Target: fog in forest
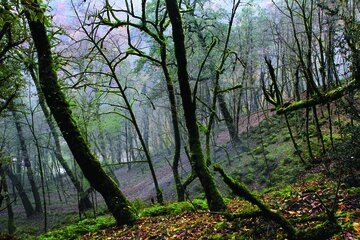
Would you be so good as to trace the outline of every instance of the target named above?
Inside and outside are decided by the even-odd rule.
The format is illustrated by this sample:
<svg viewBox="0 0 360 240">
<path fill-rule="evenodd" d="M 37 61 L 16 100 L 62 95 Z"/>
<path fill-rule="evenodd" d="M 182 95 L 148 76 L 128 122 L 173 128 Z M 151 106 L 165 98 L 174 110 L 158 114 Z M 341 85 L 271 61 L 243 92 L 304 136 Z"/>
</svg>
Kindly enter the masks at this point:
<svg viewBox="0 0 360 240">
<path fill-rule="evenodd" d="M 356 239 L 360 237 L 359 197 L 360 115 L 359 89 L 360 79 L 360 2 L 353 0 L 287 0 L 281 1 L 199 0 L 79 1 L 3 0 L 0 6 L 0 239 Z"/>
</svg>

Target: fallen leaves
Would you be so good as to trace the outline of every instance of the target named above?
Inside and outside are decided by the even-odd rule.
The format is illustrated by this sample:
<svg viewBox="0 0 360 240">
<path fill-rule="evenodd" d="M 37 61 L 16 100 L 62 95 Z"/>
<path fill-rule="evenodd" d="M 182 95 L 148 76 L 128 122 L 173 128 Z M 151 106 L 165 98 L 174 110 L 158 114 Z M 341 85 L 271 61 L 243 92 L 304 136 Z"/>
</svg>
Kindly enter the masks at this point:
<svg viewBox="0 0 360 240">
<path fill-rule="evenodd" d="M 259 215 L 251 216 L 242 219 L 238 218 L 231 220 L 220 214 L 213 214 L 206 211 L 199 211 L 197 212 L 188 212 L 162 216 L 140 218 L 134 226 L 130 227 L 127 226 L 115 227 L 87 234 L 81 238 L 87 240 L 106 239 L 110 240 L 115 239 L 138 239 L 142 240 L 159 239 L 168 239 L 172 240 L 185 239 L 189 240 L 196 239 L 235 239 L 239 238 L 246 239 L 282 239 L 286 238 L 284 231 L 274 223 Z M 293 220 L 301 220 L 293 222 L 298 229 L 305 229 L 314 227 L 325 220 L 322 217 L 326 217 L 325 208 L 331 209 L 334 198 L 334 192 L 328 184 L 317 182 L 302 183 L 292 187 L 291 191 L 280 194 L 276 190 L 267 193 L 262 196 L 263 201 L 267 203 L 273 210 L 278 211 L 286 218 Z M 338 199 L 339 203 L 336 209 L 336 216 L 343 229 L 342 233 L 333 237 L 332 240 L 351 240 L 360 239 L 360 225 L 359 194 L 350 194 L 343 191 L 339 191 Z M 259 210 L 247 202 L 240 199 L 234 199 L 227 204 L 229 211 L 235 214 Z"/>
</svg>

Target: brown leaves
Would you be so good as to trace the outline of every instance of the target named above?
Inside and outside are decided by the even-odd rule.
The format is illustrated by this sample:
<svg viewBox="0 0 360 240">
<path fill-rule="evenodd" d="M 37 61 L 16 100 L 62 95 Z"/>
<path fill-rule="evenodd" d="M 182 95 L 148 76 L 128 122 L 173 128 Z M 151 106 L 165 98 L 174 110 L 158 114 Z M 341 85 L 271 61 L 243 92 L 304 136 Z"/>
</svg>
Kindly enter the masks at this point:
<svg viewBox="0 0 360 240">
<path fill-rule="evenodd" d="M 113 228 L 85 235 L 82 239 L 126 239 L 193 239 L 209 239 L 209 236 L 216 234 L 221 234 L 223 230 L 215 228 L 215 225 L 224 220 L 222 216 L 218 215 L 214 215 L 207 212 L 197 213 L 192 212 L 176 215 L 141 218 L 133 228 L 125 227 Z"/>
<path fill-rule="evenodd" d="M 129 227 L 125 226 L 119 227 L 115 227 L 88 234 L 82 237 L 82 239 L 144 239 L 169 239 L 173 240 L 182 239 L 235 239 L 241 236 L 244 239 L 282 239 L 286 237 L 284 232 L 279 226 L 259 215 L 243 214 L 259 210 L 246 201 L 234 199 L 228 203 L 227 207 L 232 214 L 241 214 L 242 218 L 237 217 L 230 220 L 219 214 L 212 214 L 206 211 L 198 212 L 191 212 L 153 217 L 144 217 L 139 219 L 134 227 Z M 325 208 L 332 209 L 332 205 L 334 200 L 334 187 L 329 183 L 318 179 L 313 181 L 299 184 L 287 189 L 274 190 L 263 195 L 261 199 L 274 210 L 279 212 L 285 217 L 291 220 L 294 225 L 299 229 L 305 229 L 312 228 L 325 221 L 326 217 Z M 360 222 L 359 195 L 340 190 L 338 197 L 339 203 L 336 209 L 336 216 L 339 223 L 343 229 L 342 233 L 332 238 L 332 240 L 353 239 L 360 239 Z"/>
</svg>

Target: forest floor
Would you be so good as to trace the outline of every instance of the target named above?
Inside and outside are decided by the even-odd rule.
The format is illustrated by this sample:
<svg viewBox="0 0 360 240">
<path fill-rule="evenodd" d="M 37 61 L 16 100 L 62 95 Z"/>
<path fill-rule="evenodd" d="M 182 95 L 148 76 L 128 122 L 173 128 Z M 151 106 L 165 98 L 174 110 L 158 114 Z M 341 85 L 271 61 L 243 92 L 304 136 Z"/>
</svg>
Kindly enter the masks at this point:
<svg viewBox="0 0 360 240">
<path fill-rule="evenodd" d="M 312 174 L 305 178 L 304 173 L 308 173 L 294 156 L 294 151 L 286 127 L 282 118 L 271 113 L 257 112 L 240 119 L 239 128 L 241 143 L 235 147 L 229 142 L 230 138 L 226 128 L 221 129 L 213 139 L 214 146 L 213 163 L 220 163 L 234 177 L 245 183 L 250 189 L 258 192 L 262 200 L 273 209 L 277 210 L 289 219 L 305 216 L 316 216 L 320 213 L 324 214 L 324 206 L 319 199 L 329 206 L 334 199 L 334 183 L 323 177 L 324 173 L 317 169 L 313 169 Z M 228 220 L 222 215 L 210 213 L 204 208 L 197 207 L 184 211 L 171 214 L 172 210 L 160 211 L 167 214 L 141 214 L 137 223 L 132 227 L 114 227 L 114 219 L 107 217 L 104 224 L 99 224 L 98 220 L 84 220 L 79 222 L 81 230 L 77 231 L 77 225 L 70 225 L 70 230 L 65 226 L 79 221 L 79 216 L 77 210 L 77 195 L 67 178 L 64 178 L 66 194 L 59 200 L 59 193 L 53 189 L 48 198 L 52 200 L 48 208 L 49 230 L 64 229 L 40 237 L 40 239 L 77 239 L 80 235 L 84 239 L 233 239 L 281 239 L 285 237 L 284 232 L 273 223 L 261 217 Z M 139 164 L 130 169 L 126 166 L 116 169 L 115 173 L 120 183 L 120 188 L 131 201 L 142 211 L 151 212 L 154 207 L 158 213 L 159 205 L 151 206 L 152 199 L 156 201 L 153 183 L 147 164 Z M 358 188 L 350 189 L 341 188 L 338 199 L 337 217 L 344 230 L 341 234 L 332 239 L 346 239 L 350 240 L 359 238 L 360 228 L 360 197 Z M 157 177 L 165 198 L 168 203 L 176 200 L 176 193 L 170 163 L 171 155 L 160 153 L 153 156 Z M 41 215 L 27 220 L 19 201 L 15 208 L 16 223 L 18 236 L 23 239 L 28 239 L 41 233 L 43 228 L 43 219 Z M 233 212 L 240 212 L 253 209 L 249 204 L 237 199 L 228 200 L 228 207 Z M 197 198 L 203 198 L 199 181 L 195 180 L 188 188 L 188 195 L 190 202 Z M 105 206 L 100 195 L 92 192 L 91 199 L 96 202 L 96 212 L 87 213 L 87 217 L 97 216 L 105 211 Z M 182 152 L 180 172 L 184 179 L 190 172 L 190 165 L 186 155 Z M 215 175 L 215 179 L 219 188 L 225 196 L 232 196 L 220 177 Z M 0 231 L 6 232 L 6 215 L 3 211 L 0 215 Z M 300 229 L 316 225 L 317 221 L 308 223 L 296 224 Z M 272 188 L 268 186 L 279 186 Z"/>
<path fill-rule="evenodd" d="M 44 235 L 39 239 L 83 239 L 87 240 L 104 239 L 221 239 L 286 239 L 286 233 L 273 222 L 256 214 L 256 208 L 244 200 L 235 197 L 227 200 L 228 211 L 234 216 L 244 214 L 240 218 L 222 214 L 209 212 L 206 207 L 206 202 L 196 201 L 187 204 L 174 203 L 164 206 L 157 205 L 140 210 L 140 219 L 132 226 L 115 226 L 115 221 L 109 215 L 105 225 L 98 225 L 96 231 L 92 230 L 91 222 L 86 221 L 70 228 L 72 231 L 65 229 Z M 337 183 L 324 177 L 318 173 L 319 169 L 313 169 L 311 173 L 299 179 L 299 183 L 282 188 L 269 188 L 256 195 L 272 209 L 275 209 L 300 230 L 313 228 L 326 220 L 326 209 L 332 209 L 334 200 L 338 202 L 335 207 L 336 217 L 343 230 L 328 239 L 337 240 L 351 240 L 360 239 L 360 188 L 340 189 L 336 195 Z M 100 221 L 96 220 L 92 224 L 94 225 Z"/>
<path fill-rule="evenodd" d="M 77 202 L 77 194 L 69 179 L 66 176 L 62 178 L 63 183 L 63 187 L 50 185 L 47 191 L 47 214 L 48 228 L 54 230 L 68 223 L 74 222 L 82 219 L 86 216 L 79 216 Z M 147 164 L 140 163 L 141 165 L 133 165 L 131 169 L 125 166 L 115 169 L 115 174 L 120 184 L 120 188 L 131 201 L 142 202 L 149 205 L 155 197 L 155 191 L 152 179 Z M 27 218 L 19 197 L 13 204 L 13 208 L 15 216 L 15 224 L 17 228 L 18 235 L 26 239 L 28 236 L 37 235 L 43 232 L 43 215 L 40 214 Z M 166 160 L 171 161 L 171 155 L 165 158 L 163 152 L 153 156 L 157 177 L 165 199 L 167 201 L 172 201 L 176 200 L 176 194 L 172 172 L 170 165 Z M 242 135 L 252 127 L 256 127 L 262 121 L 269 116 L 273 115 L 273 113 L 254 112 L 249 117 L 245 116 L 239 120 L 239 131 Z M 218 148 L 215 154 L 217 157 L 224 154 L 218 146 L 225 146 L 229 145 L 230 137 L 227 130 L 223 129 L 214 137 L 213 141 Z M 189 174 L 191 169 L 190 164 L 184 152 L 181 155 L 180 173 L 184 178 Z M 103 199 L 99 194 L 93 192 L 91 195 L 92 200 L 96 203 L 97 208 L 95 214 L 99 214 L 105 210 L 105 205 Z M 7 211 L 0 211 L 0 232 L 6 232 L 7 220 Z M 199 181 L 195 180 L 189 187 L 188 195 L 192 197 L 198 193 L 200 189 Z M 32 192 L 29 186 L 25 186 L 28 193 Z M 224 184 L 217 179 L 219 186 Z M 88 218 L 94 213 L 87 213 Z M 31 194 L 28 195 L 31 199 Z"/>
</svg>

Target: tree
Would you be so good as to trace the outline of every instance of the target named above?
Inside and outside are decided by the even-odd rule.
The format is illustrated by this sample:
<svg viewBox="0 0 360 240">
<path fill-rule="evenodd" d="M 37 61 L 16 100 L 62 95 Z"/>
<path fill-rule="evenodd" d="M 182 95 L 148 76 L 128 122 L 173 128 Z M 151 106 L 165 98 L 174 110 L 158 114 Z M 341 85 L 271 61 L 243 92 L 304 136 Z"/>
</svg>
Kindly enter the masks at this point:
<svg viewBox="0 0 360 240">
<path fill-rule="evenodd" d="M 8 1 L 2 1 L 0 8 L 1 15 L 0 16 L 0 115 L 10 105 L 17 95 L 22 83 L 19 79 L 19 73 L 16 68 L 15 60 L 11 56 L 11 51 L 16 47 L 24 42 L 25 38 L 24 34 L 21 29 L 21 22 L 19 17 L 12 10 L 9 5 Z"/>
<path fill-rule="evenodd" d="M 76 176 L 71 169 L 69 165 L 64 158 L 62 152 L 60 144 L 59 134 L 56 128 L 56 123 L 55 123 L 51 114 L 46 104 L 37 75 L 32 62 L 28 63 L 28 70 L 35 84 L 36 89 L 38 94 L 39 103 L 44 115 L 54 141 L 55 147 L 55 154 L 56 158 L 64 169 L 73 184 L 78 192 L 80 196 L 79 203 L 79 210 L 84 211 L 92 208 L 93 207 L 88 195 L 84 190 Z"/>
<path fill-rule="evenodd" d="M 224 201 L 219 192 L 206 164 L 200 140 L 199 128 L 197 124 L 196 109 L 196 101 L 193 97 L 189 82 L 189 76 L 187 68 L 187 61 L 185 44 L 184 43 L 185 39 L 180 12 L 177 1 L 175 0 L 166 0 L 166 6 L 172 26 L 172 32 L 174 44 L 176 61 L 177 61 L 177 72 L 180 89 L 180 93 L 182 101 L 189 141 L 190 155 L 190 159 L 192 167 L 195 170 L 196 174 L 200 181 L 204 190 L 210 210 L 217 211 L 226 209 Z"/>
<path fill-rule="evenodd" d="M 103 170 L 99 162 L 91 152 L 89 147 L 82 136 L 78 127 L 72 116 L 70 108 L 65 96 L 62 92 L 58 83 L 58 77 L 54 68 L 54 64 L 52 56 L 51 47 L 47 34 L 45 24 L 47 20 L 44 14 L 44 10 L 39 5 L 38 1 L 26 0 L 20 1 L 24 7 L 27 20 L 38 56 L 39 74 L 39 82 L 46 101 L 73 155 L 92 187 L 102 195 L 107 205 L 109 210 L 115 218 L 118 224 L 132 224 L 136 219 L 136 215 L 134 210 L 130 203 L 119 189 L 115 183 Z"/>
<path fill-rule="evenodd" d="M 35 202 L 35 211 L 40 213 L 41 211 L 42 213 L 42 206 L 39 192 L 37 184 L 35 182 L 35 175 L 33 172 L 33 170 L 29 154 L 25 140 L 23 129 L 20 122 L 20 117 L 18 113 L 11 107 L 12 109 L 12 113 L 14 120 L 16 128 L 21 151 L 21 157 L 24 162 L 25 166 L 27 170 L 27 176 L 31 187 Z"/>
<path fill-rule="evenodd" d="M 14 220 L 14 214 L 12 206 L 12 202 L 10 200 L 10 195 L 9 195 L 7 183 L 5 173 L 3 168 L 2 165 L 1 158 L 0 161 L 0 208 L 2 205 L 3 198 L 5 198 L 6 202 L 5 200 L 6 207 L 8 211 L 8 232 L 10 235 L 14 233 L 16 228 L 15 229 Z"/>
<path fill-rule="evenodd" d="M 115 17 L 116 15 L 113 9 L 108 2 L 99 16 L 102 25 L 109 26 L 113 29 L 117 27 L 126 26 L 128 34 L 130 34 L 130 26 L 145 33 L 153 42 L 152 48 L 149 54 L 144 53 L 138 46 L 134 46 L 129 35 L 128 42 L 129 48 L 126 52 L 130 55 L 141 57 L 141 61 L 147 60 L 156 66 L 162 69 L 164 79 L 166 83 L 166 87 L 169 101 L 174 142 L 174 150 L 172 164 L 172 169 L 179 202 L 185 200 L 185 190 L 187 185 L 194 179 L 193 174 L 182 184 L 179 172 L 179 166 L 181 147 L 181 137 L 179 125 L 180 121 L 178 115 L 174 84 L 169 67 L 169 58 L 167 53 L 168 49 L 168 45 L 167 38 L 165 34 L 168 27 L 167 14 L 165 10 L 160 6 L 162 5 L 160 1 L 156 1 L 156 6 L 151 6 L 154 8 L 153 19 L 145 14 L 151 12 L 146 10 L 146 2 L 143 2 L 144 5 L 141 11 L 141 16 L 136 16 L 133 10 L 127 6 L 127 10 L 122 10 L 135 19 L 141 19 L 141 23 L 135 23 L 127 19 L 127 21 L 120 21 Z M 109 16 L 113 16 L 115 21 L 111 22 L 107 17 L 106 19 L 101 15 Z M 150 28 L 149 25 L 155 26 L 155 29 Z M 156 53 L 152 55 L 151 53 Z"/>
</svg>

